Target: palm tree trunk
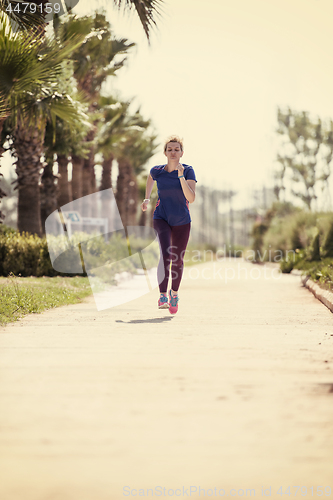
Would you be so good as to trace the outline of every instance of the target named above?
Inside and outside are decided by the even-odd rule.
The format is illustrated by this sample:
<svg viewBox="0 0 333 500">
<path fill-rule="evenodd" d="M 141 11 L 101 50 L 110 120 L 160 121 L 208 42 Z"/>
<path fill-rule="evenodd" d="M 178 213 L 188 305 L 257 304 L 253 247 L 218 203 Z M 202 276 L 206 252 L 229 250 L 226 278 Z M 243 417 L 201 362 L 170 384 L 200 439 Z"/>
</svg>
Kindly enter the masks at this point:
<svg viewBox="0 0 333 500">
<path fill-rule="evenodd" d="M 33 128 L 28 127 L 27 125 L 21 122 L 16 128 L 13 139 L 13 144 L 17 158 L 16 167 L 16 171 L 18 178 L 18 229 L 20 232 L 24 231 L 42 236 L 40 205 L 40 190 L 39 185 L 41 172 L 45 166 L 41 161 L 41 157 L 43 153 L 43 147 L 45 131 L 45 126 L 40 124 L 40 129 L 37 125 Z"/>
<path fill-rule="evenodd" d="M 112 169 L 113 155 L 111 154 L 106 157 L 105 154 L 103 158 L 102 169 L 102 176 L 100 189 L 101 193 L 101 200 L 102 204 L 101 209 L 101 217 L 108 219 L 108 231 L 112 232 L 114 228 L 114 216 L 116 215 L 116 211 L 113 202 L 114 199 L 111 192 L 109 191 L 112 187 L 112 176 L 111 178 Z"/>
<path fill-rule="evenodd" d="M 82 217 L 83 214 L 82 209 L 82 203 L 83 169 L 84 159 L 76 155 L 72 155 L 72 179 L 71 183 L 72 193 L 72 198 L 75 202 L 73 205 Z M 77 231 L 82 230 L 82 226 L 77 226 Z"/>
<path fill-rule="evenodd" d="M 1 118 L 0 121 L 0 139 L 1 137 L 4 123 L 6 119 L 7 118 Z M 5 151 L 4 147 L 3 149 L 3 144 L 4 143 L 0 142 L 0 159 L 1 157 Z"/>
<path fill-rule="evenodd" d="M 103 159 L 102 168 L 102 176 L 100 189 L 101 191 L 112 188 L 112 165 L 114 157 L 112 153 L 107 156 L 104 155 Z"/>
<path fill-rule="evenodd" d="M 117 187 L 116 200 L 121 219 L 124 226 L 132 225 L 136 225 L 136 220 L 138 191 L 136 179 L 131 165 L 127 159 L 123 158 L 118 159 L 119 172 L 117 180 Z"/>
<path fill-rule="evenodd" d="M 68 163 L 69 163 L 67 155 L 63 155 L 57 154 L 58 168 L 58 172 L 59 176 L 58 181 L 58 196 L 57 200 L 59 208 L 67 204 L 71 201 L 71 197 L 70 186 L 68 179 Z"/>
<path fill-rule="evenodd" d="M 1 204 L 1 199 L 6 196 L 8 195 L 1 189 L 1 186 L 0 188 L 0 202 Z M 0 224 L 2 223 L 5 217 L 5 215 L 0 209 Z M 4 175 L 0 173 L 0 177 Z"/>
<path fill-rule="evenodd" d="M 77 200 L 81 198 L 82 196 L 82 185 L 83 167 L 84 159 L 79 157 L 80 156 L 73 155 L 72 158 L 72 196 L 73 200 Z"/>
<path fill-rule="evenodd" d="M 57 208 L 58 204 L 57 203 L 58 187 L 55 181 L 58 177 L 53 174 L 53 157 L 51 158 L 46 158 L 47 163 L 44 169 L 43 174 L 41 180 L 40 192 L 41 202 L 41 219 L 42 231 L 45 235 L 45 222 L 48 216 L 54 212 Z"/>
<path fill-rule="evenodd" d="M 0 139 L 1 137 L 2 131 L 5 120 L 5 117 L 4 119 L 0 119 Z M 0 143 L 0 161 L 5 150 L 3 147 L 2 143 Z M 7 196 L 5 192 L 0 188 L 0 202 L 1 204 L 1 199 L 6 196 Z M 0 224 L 2 223 L 5 217 L 5 215 L 0 209 Z M 0 173 L 0 177 L 4 175 Z"/>
<path fill-rule="evenodd" d="M 5 215 L 0 209 L 0 224 L 3 223 L 4 218 L 5 220 Z M 0 186 L 0 202 L 1 204 L 1 199 L 6 196 L 6 194 L 1 188 Z"/>
<path fill-rule="evenodd" d="M 82 185 L 82 195 L 83 197 L 91 194 L 96 191 L 93 190 L 94 178 L 94 148 L 91 144 L 88 156 L 83 162 Z M 92 209 L 89 197 L 84 203 L 82 207 L 82 212 L 84 216 L 92 217 Z M 95 133 L 93 129 L 91 129 L 86 137 L 86 141 L 90 142 L 94 139 Z"/>
<path fill-rule="evenodd" d="M 138 186 L 136 177 L 132 171 L 131 179 L 129 185 L 129 210 L 128 225 L 132 226 L 136 226 L 138 223 L 138 219 L 137 215 L 138 211 Z"/>
<path fill-rule="evenodd" d="M 92 193 L 96 193 L 98 191 L 96 185 L 96 177 L 95 173 L 94 162 L 91 169 L 91 187 Z M 91 206 L 91 216 L 93 217 L 97 217 L 100 215 L 99 212 L 99 207 L 97 203 L 93 203 Z"/>
<path fill-rule="evenodd" d="M 90 163 L 88 159 L 83 160 L 82 179 L 82 198 L 92 194 L 92 179 Z M 88 196 L 82 203 L 82 215 L 86 217 L 91 217 L 91 201 Z"/>
</svg>

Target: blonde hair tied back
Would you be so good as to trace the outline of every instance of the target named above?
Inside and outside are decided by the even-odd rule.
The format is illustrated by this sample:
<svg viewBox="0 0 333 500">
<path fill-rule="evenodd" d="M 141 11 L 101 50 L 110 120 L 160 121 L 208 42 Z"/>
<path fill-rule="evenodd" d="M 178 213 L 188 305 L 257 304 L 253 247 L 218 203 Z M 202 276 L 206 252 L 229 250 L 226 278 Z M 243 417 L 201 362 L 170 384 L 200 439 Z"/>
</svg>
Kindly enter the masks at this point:
<svg viewBox="0 0 333 500">
<path fill-rule="evenodd" d="M 170 135 L 166 140 L 164 144 L 164 152 L 166 151 L 167 145 L 168 143 L 172 142 L 176 142 L 180 144 L 181 150 L 182 152 L 183 150 L 183 139 L 176 135 Z"/>
</svg>

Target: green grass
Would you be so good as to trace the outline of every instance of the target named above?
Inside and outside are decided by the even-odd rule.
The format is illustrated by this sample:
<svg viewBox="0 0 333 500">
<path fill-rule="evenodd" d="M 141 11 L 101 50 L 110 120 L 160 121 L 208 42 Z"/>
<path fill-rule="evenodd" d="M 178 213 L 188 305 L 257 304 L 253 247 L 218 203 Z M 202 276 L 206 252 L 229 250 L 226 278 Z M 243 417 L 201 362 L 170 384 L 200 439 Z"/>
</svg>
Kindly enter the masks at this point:
<svg viewBox="0 0 333 500">
<path fill-rule="evenodd" d="M 332 258 L 326 258 L 316 262 L 311 262 L 301 261 L 293 267 L 303 271 L 303 275 L 311 276 L 310 278 L 324 288 L 331 290 L 333 289 L 333 263 Z"/>
<path fill-rule="evenodd" d="M 26 315 L 32 313 L 39 313 L 45 310 L 63 305 L 77 303 L 92 293 L 88 278 L 84 277 L 43 277 L 39 278 L 31 277 L 28 278 L 11 275 L 7 278 L 0 278 L 0 325 L 4 325 L 8 323 L 16 321 Z"/>
</svg>

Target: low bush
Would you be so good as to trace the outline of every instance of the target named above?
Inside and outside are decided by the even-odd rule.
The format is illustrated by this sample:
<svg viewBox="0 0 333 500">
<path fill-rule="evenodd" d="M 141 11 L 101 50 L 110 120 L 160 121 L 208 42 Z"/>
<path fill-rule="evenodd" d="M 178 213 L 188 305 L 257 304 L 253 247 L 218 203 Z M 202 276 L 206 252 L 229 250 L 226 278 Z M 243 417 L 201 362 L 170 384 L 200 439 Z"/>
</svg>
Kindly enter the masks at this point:
<svg viewBox="0 0 333 500">
<path fill-rule="evenodd" d="M 298 209 L 292 210 L 288 207 L 284 210 L 284 204 L 278 204 L 267 212 L 261 223 L 266 229 L 261 234 L 261 241 L 258 237 L 258 225 L 253 227 L 253 241 L 252 250 L 257 252 L 261 259 L 268 261 L 270 257 L 277 254 L 282 257 L 274 262 L 280 262 L 280 268 L 283 273 L 289 273 L 294 269 L 303 270 L 315 280 L 328 287 L 332 287 L 333 271 L 333 213 L 314 213 Z"/>
<path fill-rule="evenodd" d="M 322 253 L 324 258 L 333 258 L 333 219 L 331 220 L 330 221 L 330 225 L 325 238 L 323 245 Z"/>
<path fill-rule="evenodd" d="M 11 272 L 15 275 L 28 276 L 54 276 L 58 274 L 53 268 L 50 259 L 46 239 L 27 233 L 20 234 L 18 231 L 5 228 L 0 232 L 0 276 L 8 276 Z"/>
<path fill-rule="evenodd" d="M 72 269 L 82 269 L 78 251 L 80 243 L 85 270 L 94 273 L 95 268 L 103 268 L 102 272 L 110 274 L 109 279 L 118 272 L 127 271 L 135 273 L 137 268 L 142 268 L 142 258 L 132 259 L 128 259 L 129 255 L 141 252 L 144 257 L 143 262 L 148 269 L 157 266 L 159 255 L 158 243 L 153 244 L 149 241 L 132 235 L 128 240 L 119 233 L 113 234 L 109 241 L 105 241 L 104 236 L 81 233 L 75 233 L 71 240 L 71 246 L 68 245 L 68 240 L 62 236 L 49 238 L 49 240 L 27 233 L 21 233 L 5 226 L 0 226 L 0 276 L 8 276 L 11 272 L 15 275 L 24 277 L 31 276 L 50 276 L 69 276 L 76 275 L 87 276 L 86 272 L 71 272 Z M 57 268 L 67 272 L 56 271 L 52 266 L 47 242 L 52 245 L 52 252 L 57 258 Z M 96 269 L 96 274 L 100 273 Z"/>
</svg>

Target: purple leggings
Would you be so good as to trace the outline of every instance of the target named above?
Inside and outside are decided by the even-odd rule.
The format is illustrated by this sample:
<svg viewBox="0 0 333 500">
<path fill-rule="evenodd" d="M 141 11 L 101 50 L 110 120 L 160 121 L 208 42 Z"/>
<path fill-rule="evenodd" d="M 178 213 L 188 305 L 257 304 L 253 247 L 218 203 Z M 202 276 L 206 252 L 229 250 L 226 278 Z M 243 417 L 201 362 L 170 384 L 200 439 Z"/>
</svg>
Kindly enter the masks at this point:
<svg viewBox="0 0 333 500">
<path fill-rule="evenodd" d="M 161 257 L 159 262 L 157 274 L 160 293 L 166 293 L 168 284 L 169 276 L 170 264 L 172 261 L 172 268 L 171 273 L 172 285 L 171 287 L 173 291 L 178 291 L 183 273 L 183 260 L 187 244 L 189 239 L 191 223 L 178 226 L 170 226 L 164 219 L 153 219 L 153 226 L 158 235 L 161 253 Z"/>
</svg>

